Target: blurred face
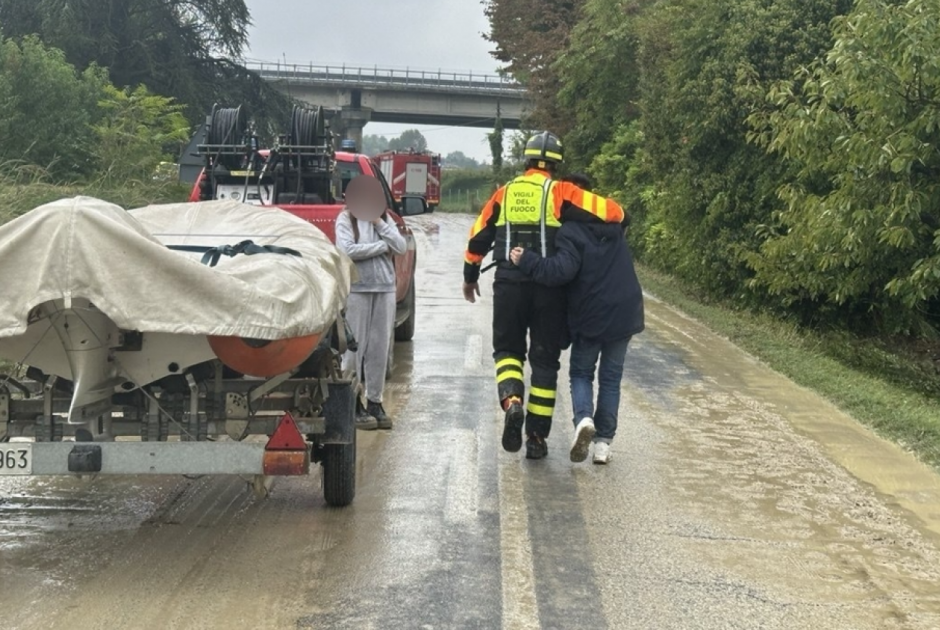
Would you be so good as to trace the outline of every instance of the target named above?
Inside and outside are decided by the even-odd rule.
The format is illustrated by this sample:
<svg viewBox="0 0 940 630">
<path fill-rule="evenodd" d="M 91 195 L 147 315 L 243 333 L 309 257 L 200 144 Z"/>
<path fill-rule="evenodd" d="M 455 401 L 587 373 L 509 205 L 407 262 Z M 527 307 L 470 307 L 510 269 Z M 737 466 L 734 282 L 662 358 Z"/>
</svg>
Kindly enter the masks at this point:
<svg viewBox="0 0 940 630">
<path fill-rule="evenodd" d="M 358 219 L 366 221 L 371 221 L 381 216 L 386 210 L 386 201 L 382 185 L 376 178 L 366 175 L 360 175 L 350 181 L 346 190 L 346 205 L 352 215 Z"/>
</svg>

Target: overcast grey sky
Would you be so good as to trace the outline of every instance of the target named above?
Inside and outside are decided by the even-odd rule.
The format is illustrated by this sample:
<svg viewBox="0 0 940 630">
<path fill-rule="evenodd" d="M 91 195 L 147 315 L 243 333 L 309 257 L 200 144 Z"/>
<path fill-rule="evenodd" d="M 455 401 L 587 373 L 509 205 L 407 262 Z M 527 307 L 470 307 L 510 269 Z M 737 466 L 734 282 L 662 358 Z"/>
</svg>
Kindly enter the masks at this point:
<svg viewBox="0 0 940 630">
<path fill-rule="evenodd" d="M 492 45 L 481 36 L 489 28 L 480 0 L 335 0 L 331 2 L 312 0 L 247 0 L 254 24 L 250 31 L 248 59 L 267 61 L 286 60 L 291 63 L 370 65 L 494 73 L 498 65 L 489 53 Z M 425 135 L 432 150 L 445 154 L 459 150 L 474 158 L 489 161 L 490 153 L 485 138 L 486 130 L 417 126 Z M 364 133 L 394 136 L 410 126 L 370 122 Z"/>
</svg>

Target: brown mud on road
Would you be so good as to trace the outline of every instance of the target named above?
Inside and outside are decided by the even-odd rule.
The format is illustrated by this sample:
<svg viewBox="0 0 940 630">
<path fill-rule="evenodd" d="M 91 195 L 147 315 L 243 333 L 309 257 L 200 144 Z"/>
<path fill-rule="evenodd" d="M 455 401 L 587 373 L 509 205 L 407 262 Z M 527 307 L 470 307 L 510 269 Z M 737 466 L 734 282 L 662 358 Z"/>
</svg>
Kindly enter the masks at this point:
<svg viewBox="0 0 940 630">
<path fill-rule="evenodd" d="M 636 405 L 666 434 L 663 446 L 671 465 L 661 469 L 671 499 L 687 516 L 675 519 L 673 533 L 703 564 L 723 568 L 730 589 L 747 585 L 747 595 L 781 607 L 808 607 L 831 611 L 835 628 L 940 628 L 940 476 L 894 445 L 879 438 L 811 392 L 797 386 L 691 320 L 650 298 L 647 310 L 650 336 L 642 340 L 673 354 L 673 381 L 667 386 L 669 403 L 663 400 L 663 387 L 643 388 L 643 377 L 637 377 Z M 640 342 L 630 351 L 634 359 L 642 354 Z M 632 373 L 641 367 L 631 362 Z"/>
</svg>

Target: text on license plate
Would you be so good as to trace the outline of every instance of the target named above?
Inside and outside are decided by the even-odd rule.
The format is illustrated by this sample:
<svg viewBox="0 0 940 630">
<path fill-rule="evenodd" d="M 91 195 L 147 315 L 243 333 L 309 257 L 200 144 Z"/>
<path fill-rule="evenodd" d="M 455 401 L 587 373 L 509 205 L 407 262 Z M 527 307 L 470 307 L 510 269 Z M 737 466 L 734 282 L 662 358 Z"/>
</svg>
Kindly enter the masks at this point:
<svg viewBox="0 0 940 630">
<path fill-rule="evenodd" d="M 0 444 L 0 475 L 27 475 L 32 474 L 32 444 L 7 443 L 9 444 Z"/>
</svg>

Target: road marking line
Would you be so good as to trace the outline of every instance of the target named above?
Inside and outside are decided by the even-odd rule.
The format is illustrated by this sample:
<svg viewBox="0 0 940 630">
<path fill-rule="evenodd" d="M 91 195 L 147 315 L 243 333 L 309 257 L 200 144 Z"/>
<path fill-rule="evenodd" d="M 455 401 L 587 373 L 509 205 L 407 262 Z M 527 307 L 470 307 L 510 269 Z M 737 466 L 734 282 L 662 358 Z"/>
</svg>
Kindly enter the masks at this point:
<svg viewBox="0 0 940 630">
<path fill-rule="evenodd" d="M 478 512 L 478 486 L 477 463 L 478 455 L 476 433 L 471 430 L 464 429 L 448 432 L 448 437 L 452 438 L 452 446 L 444 511 L 445 522 L 472 525 L 476 523 Z"/>
<path fill-rule="evenodd" d="M 467 337 L 465 348 L 465 361 L 464 366 L 466 369 L 475 370 L 480 368 L 482 364 L 483 344 L 482 335 L 475 334 Z"/>
<path fill-rule="evenodd" d="M 522 474 L 519 459 L 514 458 L 510 461 L 500 461 L 499 466 L 500 531 L 502 599 L 502 628 L 509 630 L 541 629 L 536 593 L 531 541 L 529 535 L 528 514 L 523 491 Z"/>
</svg>

